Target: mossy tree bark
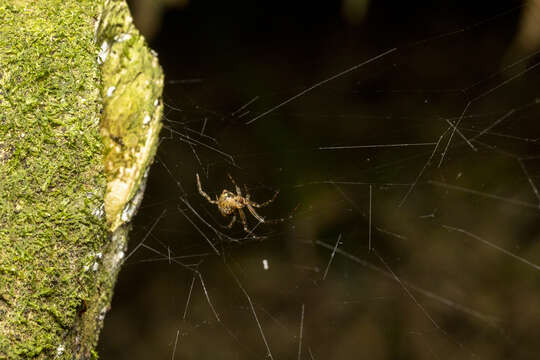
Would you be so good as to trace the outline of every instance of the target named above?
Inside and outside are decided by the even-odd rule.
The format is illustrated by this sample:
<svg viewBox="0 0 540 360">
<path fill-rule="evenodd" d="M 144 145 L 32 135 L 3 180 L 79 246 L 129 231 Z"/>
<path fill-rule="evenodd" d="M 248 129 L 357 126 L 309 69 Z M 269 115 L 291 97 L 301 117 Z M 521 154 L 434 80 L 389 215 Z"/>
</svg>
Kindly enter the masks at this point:
<svg viewBox="0 0 540 360">
<path fill-rule="evenodd" d="M 41 0 L 0 0 L 0 359 L 87 359 L 97 357 L 94 350 L 105 314 L 109 308 L 113 287 L 125 252 L 129 223 L 141 200 L 146 176 L 156 150 L 162 109 L 161 96 L 163 76 L 157 60 L 133 25 L 125 2 L 118 0 Z"/>
</svg>

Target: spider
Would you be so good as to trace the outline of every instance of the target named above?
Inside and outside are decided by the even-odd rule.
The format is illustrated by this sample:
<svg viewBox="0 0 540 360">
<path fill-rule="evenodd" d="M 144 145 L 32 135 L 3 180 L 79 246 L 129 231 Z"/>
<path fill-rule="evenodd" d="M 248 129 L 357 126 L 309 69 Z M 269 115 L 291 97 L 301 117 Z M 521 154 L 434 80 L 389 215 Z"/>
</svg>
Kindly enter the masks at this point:
<svg viewBox="0 0 540 360">
<path fill-rule="evenodd" d="M 244 197 L 240 188 L 229 173 L 228 177 L 236 190 L 236 194 L 228 190 L 224 189 L 219 197 L 214 200 L 202 189 L 199 174 L 196 174 L 198 189 L 199 193 L 211 203 L 216 204 L 221 214 L 226 217 L 232 215 L 234 215 L 230 223 L 226 227 L 230 229 L 233 226 L 237 219 L 236 214 L 233 213 L 237 210 L 244 229 L 248 233 L 250 233 L 247 224 L 247 220 L 243 208 L 246 207 L 253 217 L 261 223 L 269 222 L 266 220 L 255 211 L 255 208 L 265 207 L 274 201 L 279 192 L 279 190 L 275 192 L 271 199 L 262 203 L 256 203 L 251 200 L 246 188 L 245 186 L 246 193 Z"/>
</svg>

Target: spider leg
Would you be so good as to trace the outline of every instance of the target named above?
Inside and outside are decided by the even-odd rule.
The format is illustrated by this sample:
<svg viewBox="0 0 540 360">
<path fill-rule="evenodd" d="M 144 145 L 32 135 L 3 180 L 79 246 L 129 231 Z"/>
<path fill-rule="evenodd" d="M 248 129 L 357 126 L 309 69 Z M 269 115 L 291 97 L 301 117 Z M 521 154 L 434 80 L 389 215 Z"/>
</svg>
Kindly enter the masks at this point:
<svg viewBox="0 0 540 360">
<path fill-rule="evenodd" d="M 267 224 L 275 224 L 284 222 L 289 218 L 279 218 L 277 219 L 265 219 L 264 223 Z"/>
<path fill-rule="evenodd" d="M 212 200 L 210 196 L 205 192 L 203 191 L 199 176 L 198 172 L 196 175 L 196 176 L 198 188 L 199 193 L 204 197 L 211 203 L 213 204 L 217 204 L 218 203 L 216 200 Z"/>
<path fill-rule="evenodd" d="M 249 201 L 249 205 L 250 205 L 253 207 L 259 208 L 264 207 L 268 205 L 274 201 L 279 193 L 279 190 L 277 190 L 274 194 L 272 198 L 262 203 L 256 203 L 248 199 L 250 198 L 248 197 L 246 197 Z"/>
<path fill-rule="evenodd" d="M 262 207 L 267 205 L 273 201 L 279 192 L 278 190 L 273 197 L 273 198 L 261 204 L 254 203 L 250 200 L 250 196 L 246 194 L 246 202 L 247 202 L 246 206 L 250 212 L 259 222 L 267 224 L 278 223 L 284 222 L 289 219 L 292 219 L 292 214 L 285 218 L 271 219 L 266 219 L 259 215 L 254 208 L 255 207 Z M 293 210 L 296 211 L 297 207 Z"/>
<path fill-rule="evenodd" d="M 233 215 L 233 217 L 229 224 L 226 227 L 226 228 L 231 229 L 234 224 L 236 221 L 236 215 Z"/>
<path fill-rule="evenodd" d="M 264 218 L 258 214 L 257 213 L 253 207 L 252 208 L 250 201 L 249 203 L 249 198 L 246 199 L 248 200 L 247 205 L 246 205 L 249 211 L 260 223 L 264 223 L 266 222 Z"/>
<path fill-rule="evenodd" d="M 239 207 L 238 212 L 240 216 L 240 219 L 243 225 L 245 232 L 250 233 L 249 229 L 248 229 L 246 217 L 244 211 L 240 208 Z"/>
<path fill-rule="evenodd" d="M 237 195 L 242 196 L 242 192 L 240 188 L 236 183 L 235 181 L 230 174 L 227 174 L 229 179 L 233 185 L 234 187 L 235 185 Z"/>
</svg>

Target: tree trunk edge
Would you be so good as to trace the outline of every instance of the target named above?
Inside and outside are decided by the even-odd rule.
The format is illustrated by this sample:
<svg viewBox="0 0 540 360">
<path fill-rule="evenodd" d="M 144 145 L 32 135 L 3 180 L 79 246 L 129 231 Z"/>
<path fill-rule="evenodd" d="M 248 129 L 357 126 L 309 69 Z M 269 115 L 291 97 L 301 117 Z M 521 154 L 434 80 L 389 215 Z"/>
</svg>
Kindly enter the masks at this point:
<svg viewBox="0 0 540 360">
<path fill-rule="evenodd" d="M 149 168 L 154 158 L 161 126 L 163 75 L 155 53 L 148 48 L 143 38 L 134 27 L 124 0 L 86 1 L 71 0 L 17 1 L 0 0 L 0 105 L 0 359 L 90 359 L 98 357 L 95 349 L 105 316 L 110 307 L 114 285 L 124 257 L 130 223 L 141 201 Z"/>
</svg>

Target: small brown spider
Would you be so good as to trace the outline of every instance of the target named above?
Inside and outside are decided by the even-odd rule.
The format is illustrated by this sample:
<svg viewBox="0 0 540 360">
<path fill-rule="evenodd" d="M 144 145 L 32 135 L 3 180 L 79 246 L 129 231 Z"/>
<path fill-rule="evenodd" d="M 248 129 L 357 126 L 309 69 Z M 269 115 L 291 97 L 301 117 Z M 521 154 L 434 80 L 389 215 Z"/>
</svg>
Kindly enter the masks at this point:
<svg viewBox="0 0 540 360">
<path fill-rule="evenodd" d="M 227 228 L 231 228 L 237 219 L 234 212 L 237 211 L 245 231 L 249 233 L 246 217 L 243 208 L 246 207 L 251 214 L 261 223 L 268 222 L 256 212 L 254 208 L 260 208 L 266 206 L 274 201 L 279 192 L 280 191 L 276 191 L 273 197 L 267 201 L 259 204 L 250 200 L 250 196 L 247 192 L 247 188 L 245 188 L 246 192 L 245 196 L 243 195 L 241 190 L 232 177 L 228 175 L 229 178 L 236 190 L 236 194 L 228 190 L 224 189 L 219 197 L 214 200 L 205 192 L 203 191 L 198 173 L 196 175 L 198 189 L 199 193 L 211 203 L 216 205 L 223 216 L 227 216 L 234 215 L 231 221 L 227 226 Z"/>
</svg>

